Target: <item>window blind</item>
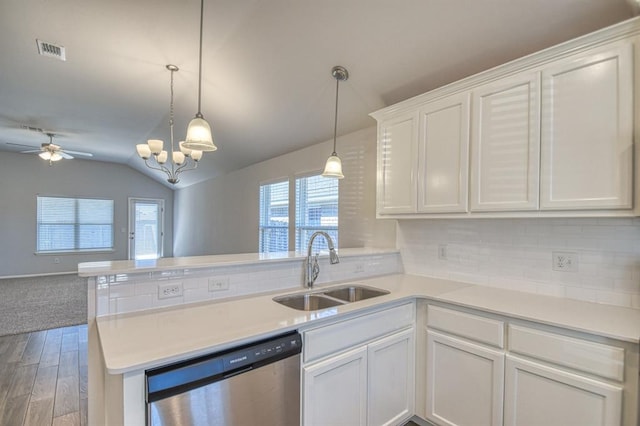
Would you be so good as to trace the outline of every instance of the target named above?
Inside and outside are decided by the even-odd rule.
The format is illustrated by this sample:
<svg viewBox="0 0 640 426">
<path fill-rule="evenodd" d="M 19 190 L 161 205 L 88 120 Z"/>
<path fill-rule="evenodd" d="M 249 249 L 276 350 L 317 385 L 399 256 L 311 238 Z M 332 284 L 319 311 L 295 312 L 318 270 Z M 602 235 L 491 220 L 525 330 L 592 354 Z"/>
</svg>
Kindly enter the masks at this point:
<svg viewBox="0 0 640 426">
<path fill-rule="evenodd" d="M 326 178 L 319 175 L 315 175 L 296 179 L 296 214 L 295 225 L 296 239 L 296 251 L 302 251 L 306 250 L 309 239 L 314 232 L 320 230 L 327 232 L 333 238 L 336 248 L 338 244 L 338 212 L 339 190 L 338 180 Z M 326 241 L 322 239 L 316 239 L 313 246 L 318 250 L 324 250 L 328 249 Z"/>
<path fill-rule="evenodd" d="M 276 183 L 261 185 L 260 190 L 259 234 L 259 252 L 264 253 L 284 251 L 288 251 L 288 242 L 289 234 L 288 230 L 289 222 L 289 181 L 283 181 Z"/>
<path fill-rule="evenodd" d="M 83 251 L 113 249 L 114 200 L 54 197 L 47 197 L 37 196 L 37 252 Z"/>
</svg>

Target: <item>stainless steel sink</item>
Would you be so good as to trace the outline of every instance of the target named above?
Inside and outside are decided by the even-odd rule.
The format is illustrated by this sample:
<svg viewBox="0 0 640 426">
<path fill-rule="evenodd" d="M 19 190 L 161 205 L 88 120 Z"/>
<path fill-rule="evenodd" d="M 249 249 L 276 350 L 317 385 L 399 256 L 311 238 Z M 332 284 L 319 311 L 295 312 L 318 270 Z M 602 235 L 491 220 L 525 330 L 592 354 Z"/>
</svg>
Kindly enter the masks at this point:
<svg viewBox="0 0 640 426">
<path fill-rule="evenodd" d="M 330 297 L 342 300 L 346 302 L 355 302 L 371 298 L 389 294 L 389 291 L 383 290 L 362 286 L 348 286 L 326 291 L 323 294 Z"/>
<path fill-rule="evenodd" d="M 276 302 L 291 308 L 304 311 L 313 311 L 342 305 L 384 295 L 389 293 L 389 291 L 363 286 L 352 285 L 323 290 L 319 290 L 312 293 L 302 293 L 280 296 L 273 299 Z"/>
<path fill-rule="evenodd" d="M 281 304 L 294 309 L 306 311 L 312 311 L 343 305 L 345 302 L 327 297 L 320 294 L 312 293 L 307 293 L 303 294 L 287 295 L 274 298 L 273 300 Z"/>
</svg>

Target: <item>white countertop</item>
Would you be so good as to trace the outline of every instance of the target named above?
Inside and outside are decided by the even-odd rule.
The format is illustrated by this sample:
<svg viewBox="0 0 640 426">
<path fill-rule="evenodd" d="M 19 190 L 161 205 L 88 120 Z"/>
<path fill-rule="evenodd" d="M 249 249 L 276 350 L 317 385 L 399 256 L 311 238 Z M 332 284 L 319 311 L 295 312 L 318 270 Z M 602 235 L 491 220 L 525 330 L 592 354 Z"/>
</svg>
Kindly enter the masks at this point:
<svg viewBox="0 0 640 426">
<path fill-rule="evenodd" d="M 257 262 L 271 262 L 298 261 L 307 257 L 306 253 L 296 252 L 278 252 L 274 253 L 251 253 L 182 257 L 171 257 L 148 260 L 124 260 L 91 262 L 79 263 L 78 268 L 78 276 L 83 277 L 88 277 L 104 275 L 139 273 L 180 269 L 192 269 L 234 265 L 253 264 Z M 338 250 L 339 257 L 361 256 L 390 253 L 397 253 L 398 249 L 392 248 L 387 249 L 381 248 L 342 248 Z"/>
<path fill-rule="evenodd" d="M 389 290 L 390 294 L 354 303 L 312 312 L 298 311 L 271 301 L 275 294 L 253 296 L 235 300 L 202 303 L 111 317 L 97 317 L 97 324 L 106 367 L 109 373 L 114 374 L 137 371 L 220 350 L 293 329 L 321 320 L 415 298 L 425 298 L 478 309 L 490 312 L 561 327 L 638 344 L 640 340 L 640 310 L 538 295 L 474 285 L 433 278 L 400 274 L 356 281 L 369 286 Z"/>
</svg>

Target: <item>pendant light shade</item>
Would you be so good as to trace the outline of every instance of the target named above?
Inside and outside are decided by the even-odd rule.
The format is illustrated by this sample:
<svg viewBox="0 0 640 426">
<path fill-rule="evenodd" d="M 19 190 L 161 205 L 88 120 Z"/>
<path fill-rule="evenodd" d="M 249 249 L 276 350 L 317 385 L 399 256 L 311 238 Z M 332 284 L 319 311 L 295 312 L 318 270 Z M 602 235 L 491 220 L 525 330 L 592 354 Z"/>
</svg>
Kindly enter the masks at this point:
<svg viewBox="0 0 640 426">
<path fill-rule="evenodd" d="M 182 146 L 185 148 L 195 150 L 211 152 L 217 150 L 217 148 L 213 142 L 210 125 L 208 123 L 204 118 L 197 116 L 191 120 L 188 126 L 186 138 Z"/>
<path fill-rule="evenodd" d="M 335 66 L 332 70 L 332 75 L 336 80 L 336 88 L 335 109 L 334 126 L 333 151 L 331 155 L 327 160 L 322 176 L 324 177 L 341 179 L 345 177 L 342 172 L 342 163 L 336 152 L 337 132 L 338 104 L 339 82 L 347 80 L 349 75 L 347 70 L 341 66 Z"/>
<path fill-rule="evenodd" d="M 198 110 L 195 116 L 188 125 L 186 138 L 183 144 L 184 148 L 206 152 L 214 151 L 218 149 L 214 144 L 210 126 L 201 113 L 201 99 L 202 77 L 202 60 L 203 38 L 203 22 L 204 0 L 201 0 L 200 23 L 199 53 L 198 96 Z"/>
<path fill-rule="evenodd" d="M 331 155 L 327 160 L 324 170 L 322 174 L 323 177 L 328 177 L 341 179 L 345 177 L 342 172 L 342 164 L 340 158 L 336 155 Z"/>
</svg>

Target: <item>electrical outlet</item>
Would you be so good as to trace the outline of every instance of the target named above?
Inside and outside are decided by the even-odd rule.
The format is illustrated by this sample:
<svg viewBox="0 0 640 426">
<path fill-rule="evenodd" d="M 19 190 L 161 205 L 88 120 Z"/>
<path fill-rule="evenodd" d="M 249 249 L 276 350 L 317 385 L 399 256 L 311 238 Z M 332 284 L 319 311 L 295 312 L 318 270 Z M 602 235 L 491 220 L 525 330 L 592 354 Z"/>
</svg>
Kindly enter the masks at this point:
<svg viewBox="0 0 640 426">
<path fill-rule="evenodd" d="M 356 274 L 360 274 L 364 273 L 365 267 L 364 269 L 364 264 L 360 263 L 358 263 L 355 265 L 354 272 Z"/>
<path fill-rule="evenodd" d="M 439 244 L 438 247 L 438 258 L 441 260 L 447 260 L 447 245 L 445 244 Z"/>
<path fill-rule="evenodd" d="M 158 299 L 165 299 L 170 298 L 179 297 L 183 295 L 183 286 L 181 282 L 172 282 L 160 285 L 158 288 Z"/>
<path fill-rule="evenodd" d="M 577 253 L 569 252 L 552 252 L 552 261 L 553 259 L 552 269 L 556 271 L 569 272 L 578 272 L 578 258 Z"/>
<path fill-rule="evenodd" d="M 208 291 L 211 292 L 229 290 L 229 277 L 215 277 L 213 278 L 209 278 L 208 285 Z"/>
</svg>

